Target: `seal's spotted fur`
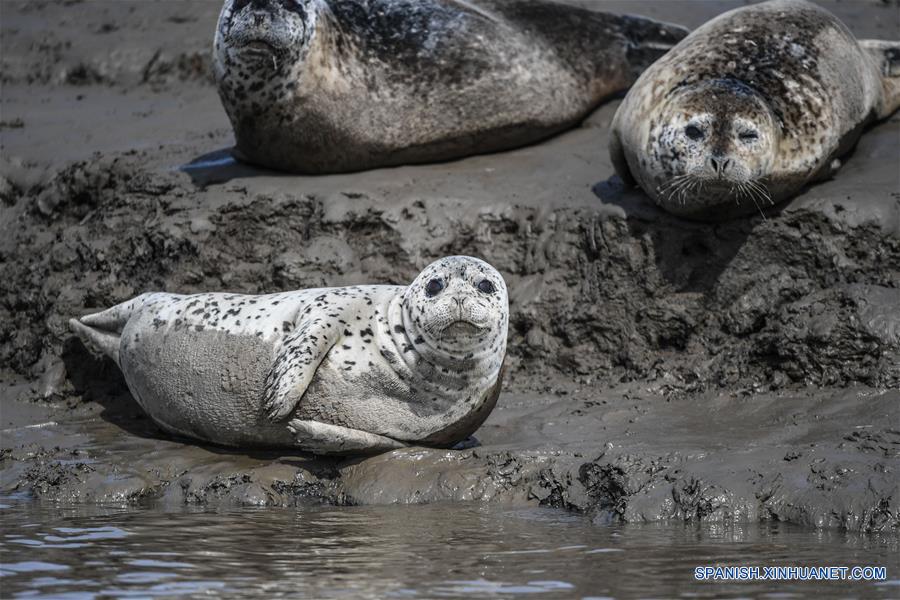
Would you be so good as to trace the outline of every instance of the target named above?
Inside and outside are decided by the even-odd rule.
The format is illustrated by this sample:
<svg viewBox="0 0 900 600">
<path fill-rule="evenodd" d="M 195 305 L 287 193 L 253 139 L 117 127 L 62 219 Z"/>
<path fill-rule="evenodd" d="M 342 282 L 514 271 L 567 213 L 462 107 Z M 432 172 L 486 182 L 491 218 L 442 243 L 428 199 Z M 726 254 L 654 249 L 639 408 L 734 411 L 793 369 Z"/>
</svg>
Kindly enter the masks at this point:
<svg viewBox="0 0 900 600">
<path fill-rule="evenodd" d="M 890 115 L 900 103 L 900 80 L 896 71 L 900 43 L 858 41 L 834 15 L 804 0 L 775 0 L 727 12 L 694 31 L 640 77 L 615 114 L 610 149 L 617 171 L 625 180 L 635 180 L 662 208 L 679 215 L 715 219 L 755 211 L 793 196 L 809 182 L 829 176 L 839 164 L 836 160 L 854 145 L 867 122 Z"/>
<path fill-rule="evenodd" d="M 350 171 L 397 164 L 443 160 L 531 143 L 575 124 L 602 100 L 627 88 L 642 70 L 685 35 L 685 29 L 642 18 L 595 12 L 546 0 L 275 0 L 225 0 L 215 36 L 215 73 L 221 98 L 234 127 L 239 155 L 250 162 L 283 170 L 312 173 Z"/>
<path fill-rule="evenodd" d="M 173 433 L 233 446 L 292 446 L 319 452 L 373 451 L 414 443 L 447 446 L 462 440 L 480 426 L 496 402 L 507 338 L 508 304 L 505 284 L 499 273 L 483 261 L 468 257 L 446 257 L 428 266 L 409 287 L 379 285 L 316 289 L 257 296 L 215 293 L 187 295 L 151 292 L 102 312 L 71 321 L 72 330 L 118 363 L 135 398 L 154 420 Z"/>
</svg>

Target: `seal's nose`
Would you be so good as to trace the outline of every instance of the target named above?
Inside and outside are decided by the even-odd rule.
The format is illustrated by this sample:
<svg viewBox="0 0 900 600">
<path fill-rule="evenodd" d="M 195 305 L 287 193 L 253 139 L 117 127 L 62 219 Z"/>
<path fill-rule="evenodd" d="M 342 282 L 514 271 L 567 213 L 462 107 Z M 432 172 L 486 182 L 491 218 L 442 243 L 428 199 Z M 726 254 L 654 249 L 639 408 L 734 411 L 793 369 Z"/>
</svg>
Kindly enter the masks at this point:
<svg viewBox="0 0 900 600">
<path fill-rule="evenodd" d="M 254 9 L 267 11 L 268 12 L 274 12 L 279 9 L 293 10 L 295 11 L 302 6 L 302 3 L 295 0 L 248 0 L 251 5 Z"/>
<path fill-rule="evenodd" d="M 720 155 L 714 155 L 709 158 L 709 164 L 714 174 L 721 178 L 726 174 L 732 163 L 731 159 Z"/>
<path fill-rule="evenodd" d="M 235 0 L 232 7 L 235 12 L 239 12 L 248 6 L 253 11 L 258 11 L 264 13 L 273 13 L 281 3 L 277 0 Z"/>
<path fill-rule="evenodd" d="M 462 319 L 463 315 L 463 308 L 464 298 L 459 297 L 453 295 L 452 300 L 454 304 L 457 319 Z"/>
</svg>

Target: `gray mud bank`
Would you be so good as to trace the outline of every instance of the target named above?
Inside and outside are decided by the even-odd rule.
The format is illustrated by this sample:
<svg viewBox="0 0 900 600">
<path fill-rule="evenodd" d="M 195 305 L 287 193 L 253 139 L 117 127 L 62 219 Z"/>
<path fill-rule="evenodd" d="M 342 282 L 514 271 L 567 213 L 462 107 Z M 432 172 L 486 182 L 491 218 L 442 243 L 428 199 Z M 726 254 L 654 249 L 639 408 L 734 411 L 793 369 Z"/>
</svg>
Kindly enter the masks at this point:
<svg viewBox="0 0 900 600">
<path fill-rule="evenodd" d="M 282 175 L 236 164 L 227 157 L 233 138 L 206 72 L 217 3 L 4 3 L 0 150 L 0 489 L 58 501 L 270 504 L 483 501 L 564 507 L 586 512 L 600 522 L 675 519 L 732 522 L 771 519 L 864 531 L 900 529 L 900 184 L 900 116 L 870 129 L 836 177 L 767 215 L 719 224 L 692 223 L 667 216 L 613 178 L 605 138 L 617 102 L 602 106 L 580 127 L 537 146 L 449 163 L 316 178 Z M 91 356 L 67 331 L 66 320 L 150 290 L 262 292 L 359 283 L 407 283 L 432 258 L 456 253 L 480 256 L 502 271 L 510 290 L 509 376 L 498 408 L 477 434 L 482 446 L 458 451 L 411 448 L 364 459 L 332 459 L 225 450 L 168 438 L 142 415 L 113 364 Z M 891 7 L 874 3 L 825 3 L 861 37 L 898 38 Z M 693 26 L 735 4 L 643 2 L 641 13 Z M 591 3 L 619 11 L 622 3 Z"/>
<path fill-rule="evenodd" d="M 868 388 L 747 395 L 720 393 L 665 399 L 654 391 L 628 386 L 597 393 L 581 388 L 565 393 L 508 393 L 478 434 L 483 446 L 466 450 L 404 449 L 369 458 L 332 459 L 218 449 L 164 438 L 124 393 L 102 408 L 88 405 L 75 408 L 5 405 L 3 467 L 0 471 L 0 492 L 27 490 L 42 499 L 67 502 L 129 503 L 147 501 L 174 504 L 287 506 L 323 502 L 337 505 L 477 501 L 561 507 L 586 512 L 598 523 L 676 520 L 734 523 L 773 519 L 820 527 L 837 527 L 858 531 L 892 531 L 898 526 L 897 456 L 900 434 L 885 422 L 895 412 L 900 393 L 876 392 Z"/>
</svg>

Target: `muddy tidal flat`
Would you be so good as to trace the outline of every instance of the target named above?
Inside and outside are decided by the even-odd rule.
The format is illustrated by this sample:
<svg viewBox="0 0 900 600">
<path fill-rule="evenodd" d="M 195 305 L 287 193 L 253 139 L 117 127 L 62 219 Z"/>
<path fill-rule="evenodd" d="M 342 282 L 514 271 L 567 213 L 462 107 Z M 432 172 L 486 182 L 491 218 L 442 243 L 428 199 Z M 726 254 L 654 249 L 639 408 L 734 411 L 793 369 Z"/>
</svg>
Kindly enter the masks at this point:
<svg viewBox="0 0 900 600">
<path fill-rule="evenodd" d="M 5 535 L 34 540 L 19 527 L 30 522 L 102 527 L 125 529 L 141 507 L 157 520 L 176 513 L 189 532 L 207 517 L 257 507 L 301 507 L 293 512 L 248 512 L 253 535 L 303 514 L 318 535 L 333 525 L 335 510 L 363 523 L 395 522 L 403 506 L 378 509 L 359 506 L 453 503 L 446 516 L 448 536 L 456 519 L 507 523 L 515 551 L 579 546 L 578 552 L 612 547 L 614 532 L 641 548 L 655 527 L 673 552 L 692 552 L 684 527 L 698 528 L 705 558 L 717 556 L 705 543 L 727 529 L 737 542 L 769 539 L 775 532 L 815 532 L 836 558 L 852 546 L 873 564 L 887 565 L 896 581 L 900 497 L 900 114 L 870 128 L 834 179 L 811 188 L 774 213 L 714 225 L 669 217 L 614 177 L 605 144 L 617 100 L 604 104 L 580 126 L 539 145 L 447 163 L 320 177 L 291 176 L 238 164 L 228 154 L 234 138 L 208 71 L 218 2 L 3 0 L 0 38 L 0 479 Z M 480 256 L 501 271 L 511 292 L 508 376 L 497 408 L 476 435 L 481 445 L 463 450 L 408 448 L 368 458 L 317 458 L 310 455 L 228 450 L 173 438 L 160 431 L 133 401 L 115 364 L 92 355 L 67 330 L 66 320 L 148 291 L 265 293 L 306 287 L 408 282 L 431 260 L 450 253 Z M 382 594 L 413 595 L 502 595 L 506 579 L 467 571 L 465 577 L 441 579 L 406 570 Z M 739 1 L 622 1 L 584 4 L 696 26 Z M 895 3 L 821 1 L 862 38 L 900 39 Z M 551 596 L 570 584 L 587 595 L 591 585 L 517 572 L 506 578 Z M 438 510 L 407 506 L 414 516 L 439 526 Z M 546 569 L 574 560 L 592 570 L 589 554 L 572 559 L 555 554 Z M 240 583 L 215 581 L 210 588 L 177 588 L 172 594 L 194 594 Z M 122 591 L 144 576 L 120 569 Z M 543 545 L 514 537 L 546 529 Z M 504 550 L 483 539 L 478 547 L 491 556 Z M 436 588 L 408 588 L 420 576 Z M 422 537 L 409 530 L 393 545 Z M 190 563 L 184 557 L 136 559 Z M 15 561 L 5 539 L 3 563 Z M 689 566 L 678 563 L 679 577 L 690 578 Z M 627 585 L 605 591 L 633 595 Z"/>
</svg>

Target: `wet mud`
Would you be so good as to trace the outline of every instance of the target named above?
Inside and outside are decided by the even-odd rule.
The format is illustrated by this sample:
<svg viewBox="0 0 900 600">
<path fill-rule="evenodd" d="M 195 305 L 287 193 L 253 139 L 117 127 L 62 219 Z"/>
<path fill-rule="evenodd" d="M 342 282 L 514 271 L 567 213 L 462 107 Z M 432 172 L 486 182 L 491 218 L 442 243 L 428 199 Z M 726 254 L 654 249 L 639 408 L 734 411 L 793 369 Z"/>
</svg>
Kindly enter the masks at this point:
<svg viewBox="0 0 900 600">
<path fill-rule="evenodd" d="M 770 519 L 863 531 L 900 529 L 900 177 L 895 166 L 900 146 L 900 116 L 871 127 L 833 180 L 812 187 L 787 205 L 758 216 L 717 224 L 693 223 L 665 215 L 616 179 L 606 151 L 606 133 L 617 103 L 606 103 L 579 127 L 537 146 L 448 163 L 321 177 L 290 176 L 240 165 L 229 158 L 232 134 L 207 72 L 217 3 L 43 2 L 4 3 L 0 154 L 0 492 L 19 491 L 58 501 L 260 504 L 483 501 L 563 507 L 587 513 L 599 522 L 673 519 L 730 522 Z M 369 458 L 333 459 L 225 450 L 170 438 L 157 429 L 133 402 L 114 364 L 91 355 L 67 330 L 67 319 L 152 290 L 262 293 L 325 285 L 409 282 L 432 258 L 455 253 L 479 256 L 494 265 L 508 281 L 511 305 L 507 384 L 494 413 L 477 434 L 481 446 L 464 450 L 404 449 Z M 898 38 L 892 8 L 882 3 L 825 3 L 860 37 Z M 642 13 L 694 26 L 736 3 L 644 3 Z M 622 1 L 588 5 L 630 11 Z"/>
</svg>

